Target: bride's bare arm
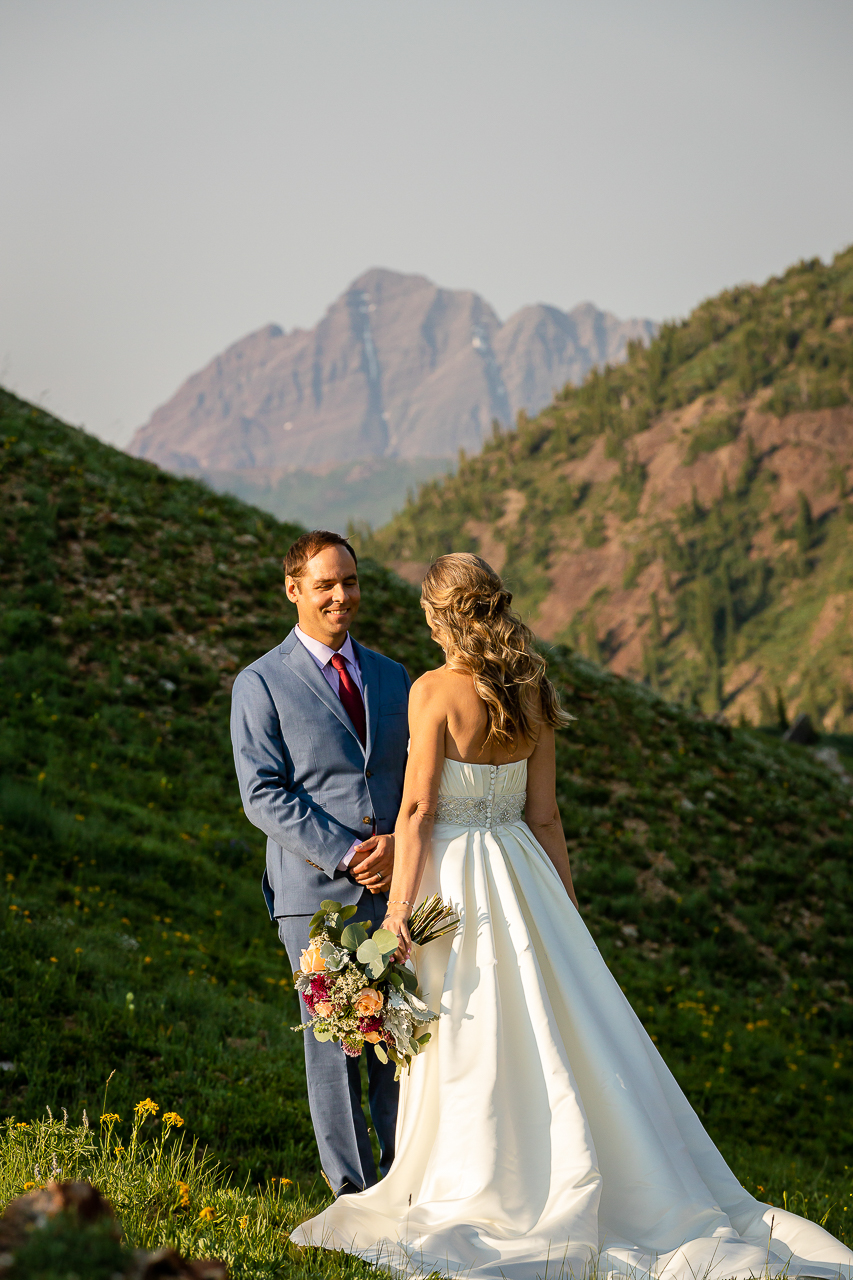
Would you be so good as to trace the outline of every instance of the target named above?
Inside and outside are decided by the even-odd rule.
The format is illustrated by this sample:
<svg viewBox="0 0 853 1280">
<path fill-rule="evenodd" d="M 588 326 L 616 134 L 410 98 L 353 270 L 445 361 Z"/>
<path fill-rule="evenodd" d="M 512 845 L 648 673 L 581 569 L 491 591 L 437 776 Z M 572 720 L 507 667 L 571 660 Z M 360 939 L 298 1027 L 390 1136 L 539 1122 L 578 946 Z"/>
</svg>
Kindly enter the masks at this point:
<svg viewBox="0 0 853 1280">
<path fill-rule="evenodd" d="M 447 720 L 447 709 L 440 672 L 428 672 L 411 687 L 409 703 L 410 747 L 400 810 L 395 829 L 395 859 L 384 927 L 396 932 L 400 940 L 399 959 L 407 958 L 412 947 L 406 923 L 414 907 L 431 841 L 439 784 L 445 757 L 445 735 Z"/>
<path fill-rule="evenodd" d="M 578 904 L 573 884 L 568 853 L 556 798 L 555 730 L 549 726 L 543 726 L 535 748 L 528 761 L 525 820 L 539 843 L 545 849 L 576 908 Z"/>
</svg>

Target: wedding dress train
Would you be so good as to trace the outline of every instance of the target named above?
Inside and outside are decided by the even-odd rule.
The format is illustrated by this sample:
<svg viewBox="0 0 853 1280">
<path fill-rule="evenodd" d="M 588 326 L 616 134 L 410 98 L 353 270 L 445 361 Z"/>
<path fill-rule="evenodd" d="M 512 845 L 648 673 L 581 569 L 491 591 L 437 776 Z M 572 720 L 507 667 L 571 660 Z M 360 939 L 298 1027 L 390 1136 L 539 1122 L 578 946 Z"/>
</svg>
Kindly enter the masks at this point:
<svg viewBox="0 0 853 1280">
<path fill-rule="evenodd" d="M 427 1048 L 403 1077 L 395 1162 L 383 1181 L 361 1194 L 345 1196 L 292 1232 L 293 1242 L 346 1250 L 402 1275 L 459 1274 L 478 1280 L 519 1280 L 589 1274 L 645 1280 L 724 1280 L 770 1274 L 853 1278 L 853 1253 L 823 1229 L 787 1211 L 760 1203 L 741 1186 L 722 1158 L 608 969 L 548 858 L 523 821 L 527 762 L 488 767 L 447 760 L 442 775 L 432 851 L 419 897 L 436 892 L 456 907 L 461 923 L 457 933 L 419 950 L 417 965 L 424 996 L 440 1015 Z"/>
</svg>

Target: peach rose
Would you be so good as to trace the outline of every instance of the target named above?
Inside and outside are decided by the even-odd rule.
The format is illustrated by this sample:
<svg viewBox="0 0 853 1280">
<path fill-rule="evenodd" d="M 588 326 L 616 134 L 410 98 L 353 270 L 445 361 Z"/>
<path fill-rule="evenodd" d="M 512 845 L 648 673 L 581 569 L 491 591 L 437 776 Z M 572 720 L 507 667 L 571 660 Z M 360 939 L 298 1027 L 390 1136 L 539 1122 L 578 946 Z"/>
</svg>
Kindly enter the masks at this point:
<svg viewBox="0 0 853 1280">
<path fill-rule="evenodd" d="M 320 954 L 318 947 L 313 944 L 307 949 L 302 951 L 300 959 L 300 971 L 305 974 L 314 973 L 319 973 L 325 971 L 325 960 Z"/>
<path fill-rule="evenodd" d="M 331 1003 L 322 1000 L 315 1005 L 315 1013 L 324 1018 L 329 1017 L 333 1011 L 333 1007 Z"/>
<path fill-rule="evenodd" d="M 360 992 L 354 1006 L 356 1013 L 362 1017 L 368 1017 L 375 1016 L 383 1006 L 383 996 L 375 989 L 368 987 Z"/>
<path fill-rule="evenodd" d="M 369 1043 L 374 1044 L 379 1043 L 382 1039 L 381 1033 L 374 1031 L 364 1033 L 364 1039 Z"/>
</svg>

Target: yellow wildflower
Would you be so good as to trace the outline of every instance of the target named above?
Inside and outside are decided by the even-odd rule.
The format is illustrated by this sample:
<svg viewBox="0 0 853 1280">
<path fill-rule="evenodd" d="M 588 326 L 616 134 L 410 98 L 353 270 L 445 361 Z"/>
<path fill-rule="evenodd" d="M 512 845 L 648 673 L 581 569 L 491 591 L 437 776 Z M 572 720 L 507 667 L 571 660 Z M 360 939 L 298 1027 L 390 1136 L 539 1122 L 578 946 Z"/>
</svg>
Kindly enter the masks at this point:
<svg viewBox="0 0 853 1280">
<path fill-rule="evenodd" d="M 155 1103 L 149 1098 L 148 1098 L 137 1103 L 134 1109 L 137 1115 L 143 1118 L 149 1114 L 154 1115 L 159 1111 L 159 1104 Z"/>
<path fill-rule="evenodd" d="M 120 1121 L 121 1117 L 116 1113 L 105 1113 L 100 1118 L 100 1124 L 113 1124 Z"/>
<path fill-rule="evenodd" d="M 248 1215 L 245 1215 L 239 1218 L 238 1224 L 242 1232 L 247 1229 L 249 1220 Z"/>
<path fill-rule="evenodd" d="M 180 1207 L 188 1207 L 190 1199 L 189 1194 L 189 1186 L 184 1182 L 178 1181 L 177 1186 L 180 1196 Z"/>
<path fill-rule="evenodd" d="M 15 1128 L 22 1129 L 26 1129 L 30 1127 L 27 1122 L 18 1122 Z"/>
<path fill-rule="evenodd" d="M 184 1123 L 183 1118 L 175 1111 L 165 1112 L 162 1118 L 163 1123 L 167 1126 L 182 1127 Z"/>
<path fill-rule="evenodd" d="M 24 1190 L 27 1191 L 32 1189 L 36 1186 L 35 1182 L 29 1181 L 24 1183 Z"/>
<path fill-rule="evenodd" d="M 213 1220 L 216 1216 L 216 1212 L 214 1208 L 210 1206 L 206 1206 L 199 1211 L 199 1219 L 207 1221 Z"/>
</svg>

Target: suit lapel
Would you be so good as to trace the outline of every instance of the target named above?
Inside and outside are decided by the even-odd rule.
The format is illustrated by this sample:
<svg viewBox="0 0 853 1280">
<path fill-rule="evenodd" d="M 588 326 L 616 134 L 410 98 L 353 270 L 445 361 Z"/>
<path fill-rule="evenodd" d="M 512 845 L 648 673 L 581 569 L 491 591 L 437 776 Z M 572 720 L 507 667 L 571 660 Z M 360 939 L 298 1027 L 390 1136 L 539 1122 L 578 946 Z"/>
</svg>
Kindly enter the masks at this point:
<svg viewBox="0 0 853 1280">
<path fill-rule="evenodd" d="M 339 720 L 361 746 L 361 742 L 349 717 L 311 655 L 292 632 L 281 646 L 282 660 L 316 695 Z M 287 647 L 292 638 L 293 643 L 289 649 Z"/>
<path fill-rule="evenodd" d="M 374 745 L 378 726 L 380 699 L 380 665 L 374 653 L 353 641 L 361 670 L 366 714 L 366 757 L 369 758 Z"/>
</svg>

